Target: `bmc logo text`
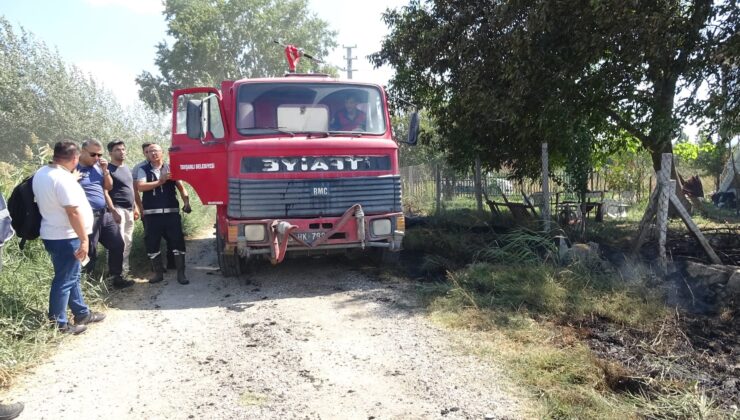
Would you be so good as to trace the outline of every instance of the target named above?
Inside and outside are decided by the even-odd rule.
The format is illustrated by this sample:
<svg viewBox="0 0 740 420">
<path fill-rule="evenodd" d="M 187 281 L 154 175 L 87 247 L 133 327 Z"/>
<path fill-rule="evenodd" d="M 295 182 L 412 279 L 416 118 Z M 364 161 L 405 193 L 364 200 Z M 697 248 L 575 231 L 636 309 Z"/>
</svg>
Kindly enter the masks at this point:
<svg viewBox="0 0 740 420">
<path fill-rule="evenodd" d="M 315 187 L 314 186 L 312 195 L 315 196 L 328 196 L 329 194 L 329 188 L 327 187 Z"/>
</svg>

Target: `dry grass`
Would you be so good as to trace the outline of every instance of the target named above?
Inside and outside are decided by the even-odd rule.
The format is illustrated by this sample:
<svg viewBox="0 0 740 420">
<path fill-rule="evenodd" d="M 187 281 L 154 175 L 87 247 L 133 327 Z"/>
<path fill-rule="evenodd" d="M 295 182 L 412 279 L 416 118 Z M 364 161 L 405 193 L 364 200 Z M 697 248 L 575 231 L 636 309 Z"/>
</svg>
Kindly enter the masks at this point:
<svg viewBox="0 0 740 420">
<path fill-rule="evenodd" d="M 612 267 L 599 261 L 579 260 L 563 265 L 558 259 L 550 238 L 531 231 L 516 231 L 507 235 L 502 234 L 462 262 L 458 253 L 454 264 L 446 267 L 444 262 L 453 258 L 446 254 L 427 256 L 427 261 L 436 261 L 447 274 L 444 282 L 428 284 L 423 289 L 423 296 L 434 319 L 450 327 L 475 331 L 482 337 L 469 350 L 504 367 L 515 382 L 526 385 L 540 406 L 538 418 L 718 418 L 726 414 L 698 388 L 686 383 L 652 381 L 649 388 L 618 362 L 600 358 L 588 347 L 578 329 L 579 320 L 597 319 L 603 323 L 641 331 L 659 331 L 661 323 L 672 313 L 665 305 L 663 294 L 646 279 L 623 280 Z M 466 237 L 448 238 L 449 232 L 426 232 L 425 245 L 435 240 L 469 242 Z M 670 413 L 667 417 L 660 417 L 659 412 Z"/>
</svg>

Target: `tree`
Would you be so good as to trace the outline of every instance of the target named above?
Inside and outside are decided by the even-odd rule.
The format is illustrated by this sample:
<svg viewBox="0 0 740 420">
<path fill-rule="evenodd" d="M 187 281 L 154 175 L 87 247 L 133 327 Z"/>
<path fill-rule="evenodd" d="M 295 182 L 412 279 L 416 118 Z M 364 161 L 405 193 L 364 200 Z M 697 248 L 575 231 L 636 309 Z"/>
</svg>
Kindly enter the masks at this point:
<svg viewBox="0 0 740 420">
<path fill-rule="evenodd" d="M 391 86 L 394 93 L 427 108 L 439 124 L 445 147 L 453 161 L 468 161 L 479 154 L 490 167 L 512 166 L 522 175 L 536 175 L 539 171 L 539 149 L 541 141 L 548 141 L 554 160 L 567 161 L 570 142 L 585 131 L 592 136 L 594 149 L 608 152 L 625 148 L 624 132 L 637 139 L 651 154 L 654 168 L 659 169 L 661 153 L 672 152 L 672 141 L 678 134 L 682 118 L 704 118 L 719 108 L 726 115 L 736 115 L 740 107 L 737 100 L 739 43 L 737 27 L 740 13 L 735 0 L 674 0 L 655 2 L 632 0 L 500 0 L 485 2 L 470 0 L 413 0 L 406 8 L 386 11 L 383 18 L 392 31 L 372 58 L 376 65 L 390 64 L 397 70 Z M 728 88 L 724 94 L 701 99 L 698 87 L 705 83 L 713 93 L 723 82 Z"/>
<path fill-rule="evenodd" d="M 609 156 L 603 166 L 606 184 L 610 190 L 619 192 L 634 193 L 633 199 L 641 200 L 643 197 L 643 189 L 647 189 L 648 179 L 653 175 L 651 158 L 642 147 L 637 140 L 630 137 L 625 148 Z"/>
<path fill-rule="evenodd" d="M 282 47 L 273 41 L 295 44 L 318 58 L 326 56 L 329 50 L 337 45 L 335 41 L 336 32 L 330 31 L 326 22 L 318 18 L 308 10 L 308 0 L 166 0 L 164 13 L 168 26 L 168 33 L 175 41 L 171 46 L 165 41 L 158 43 L 155 63 L 159 68 L 160 76 L 144 71 L 135 79 L 140 87 L 139 97 L 157 112 L 164 111 L 171 107 L 171 95 L 175 89 L 193 86 L 218 86 L 222 80 L 233 80 L 249 77 L 265 77 L 283 74 L 287 68 Z M 299 65 L 304 70 L 328 70 L 304 58 Z"/>
<path fill-rule="evenodd" d="M 137 138 L 142 131 L 149 130 L 141 126 L 135 126 L 127 122 L 130 113 L 122 108 L 111 92 L 104 89 L 93 79 L 79 69 L 64 62 L 56 51 L 52 51 L 43 43 L 22 28 L 16 29 L 4 18 L 0 17 L 0 96 L 5 98 L 0 104 L 0 159 L 15 163 L 22 161 L 26 152 L 62 139 L 80 140 L 86 137 L 94 137 L 105 141 L 114 137 L 130 140 Z"/>
</svg>

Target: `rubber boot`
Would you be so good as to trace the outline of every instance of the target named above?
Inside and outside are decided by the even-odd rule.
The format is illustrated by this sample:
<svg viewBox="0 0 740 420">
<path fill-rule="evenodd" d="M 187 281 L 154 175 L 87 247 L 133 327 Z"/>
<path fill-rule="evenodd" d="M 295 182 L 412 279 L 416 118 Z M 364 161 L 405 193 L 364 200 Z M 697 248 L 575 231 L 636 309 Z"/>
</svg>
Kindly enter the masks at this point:
<svg viewBox="0 0 740 420">
<path fill-rule="evenodd" d="M 151 283 L 157 283 L 163 281 L 164 277 L 164 267 L 162 261 L 162 255 L 160 254 L 155 257 L 156 258 L 151 259 L 152 269 L 154 276 L 148 281 Z"/>
<path fill-rule="evenodd" d="M 188 280 L 185 273 L 185 254 L 176 254 L 175 257 L 175 261 L 177 272 L 177 279 L 178 283 L 183 284 L 189 284 Z"/>
<path fill-rule="evenodd" d="M 174 269 L 176 268 L 175 257 L 173 251 L 169 248 L 169 244 L 167 247 L 166 260 L 165 273 L 169 269 Z"/>
</svg>

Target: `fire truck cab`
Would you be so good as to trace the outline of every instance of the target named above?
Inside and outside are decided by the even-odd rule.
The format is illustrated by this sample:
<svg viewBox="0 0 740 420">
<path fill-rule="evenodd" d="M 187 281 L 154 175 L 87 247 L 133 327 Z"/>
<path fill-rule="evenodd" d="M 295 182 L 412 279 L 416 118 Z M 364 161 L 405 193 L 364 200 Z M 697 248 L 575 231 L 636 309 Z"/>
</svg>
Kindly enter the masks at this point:
<svg viewBox="0 0 740 420">
<path fill-rule="evenodd" d="M 391 258 L 400 251 L 405 227 L 401 198 L 401 183 L 398 164 L 398 145 L 393 138 L 386 94 L 380 86 L 334 79 L 327 76 L 288 74 L 284 77 L 222 82 L 221 90 L 210 87 L 182 89 L 174 92 L 173 103 L 172 142 L 169 151 L 173 178 L 185 181 L 193 187 L 204 204 L 217 206 L 216 247 L 221 272 L 227 276 L 238 275 L 249 259 L 263 257 L 277 265 L 289 253 L 327 253 L 356 248 L 374 251 Z M 415 144 L 419 117 L 414 112 L 408 142 Z"/>
</svg>

